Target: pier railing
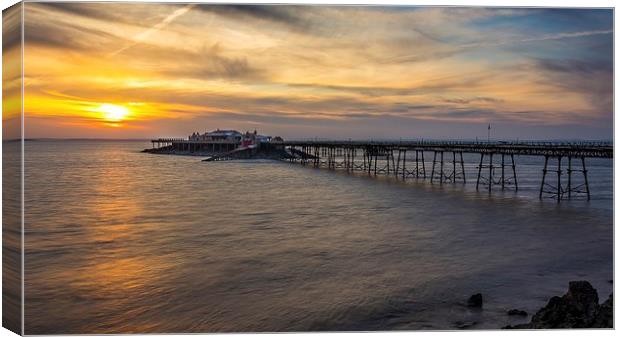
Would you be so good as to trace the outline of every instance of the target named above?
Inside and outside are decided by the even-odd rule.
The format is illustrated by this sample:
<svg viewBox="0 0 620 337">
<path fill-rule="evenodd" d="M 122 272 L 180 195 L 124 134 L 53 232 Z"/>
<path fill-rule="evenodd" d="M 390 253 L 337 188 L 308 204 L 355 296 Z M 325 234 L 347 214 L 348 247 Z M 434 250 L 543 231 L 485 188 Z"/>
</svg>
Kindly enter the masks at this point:
<svg viewBox="0 0 620 337">
<path fill-rule="evenodd" d="M 392 141 L 386 140 L 303 140 L 289 140 L 282 142 L 283 146 L 310 146 L 333 147 L 339 148 L 348 147 L 362 148 L 369 147 L 398 149 L 402 148 L 433 151 L 456 151 L 468 153 L 492 153 L 512 155 L 523 155 L 546 156 L 613 158 L 613 143 L 601 141 L 557 142 L 520 141 L 518 142 L 496 141 L 489 142 L 469 141 L 407 140 Z"/>
</svg>

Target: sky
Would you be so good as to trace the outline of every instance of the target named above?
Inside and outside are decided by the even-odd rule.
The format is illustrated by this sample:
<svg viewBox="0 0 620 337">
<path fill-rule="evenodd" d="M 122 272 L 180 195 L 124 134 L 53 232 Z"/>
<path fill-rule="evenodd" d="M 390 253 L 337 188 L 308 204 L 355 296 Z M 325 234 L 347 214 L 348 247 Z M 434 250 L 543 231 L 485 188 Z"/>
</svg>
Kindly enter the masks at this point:
<svg viewBox="0 0 620 337">
<path fill-rule="evenodd" d="M 135 3 L 29 3 L 25 4 L 24 106 L 26 138 L 148 138 L 170 136 L 180 137 L 215 129 L 257 130 L 261 133 L 287 138 L 420 139 L 486 139 L 489 123 L 493 139 L 613 139 L 613 11 L 606 9 L 491 8 L 365 6 L 222 5 Z"/>
</svg>

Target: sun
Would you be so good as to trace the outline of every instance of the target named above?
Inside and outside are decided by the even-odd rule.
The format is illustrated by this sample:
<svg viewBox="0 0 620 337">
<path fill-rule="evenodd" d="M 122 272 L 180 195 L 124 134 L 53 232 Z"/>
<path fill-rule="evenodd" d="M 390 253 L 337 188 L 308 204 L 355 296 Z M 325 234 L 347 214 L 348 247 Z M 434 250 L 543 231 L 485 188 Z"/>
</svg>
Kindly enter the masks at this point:
<svg viewBox="0 0 620 337">
<path fill-rule="evenodd" d="M 96 110 L 103 114 L 103 118 L 108 121 L 113 122 L 119 122 L 125 119 L 129 114 L 129 110 L 125 107 L 119 105 L 109 104 L 106 103 L 99 106 Z"/>
</svg>

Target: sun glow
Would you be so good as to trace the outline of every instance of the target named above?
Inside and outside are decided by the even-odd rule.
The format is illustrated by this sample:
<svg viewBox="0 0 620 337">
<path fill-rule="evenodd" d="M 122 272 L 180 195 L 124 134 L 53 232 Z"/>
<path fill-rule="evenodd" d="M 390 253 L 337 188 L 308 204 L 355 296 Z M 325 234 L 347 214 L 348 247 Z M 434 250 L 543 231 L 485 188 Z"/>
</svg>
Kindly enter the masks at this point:
<svg viewBox="0 0 620 337">
<path fill-rule="evenodd" d="M 128 109 L 122 106 L 111 104 L 103 104 L 96 109 L 103 114 L 103 118 L 108 121 L 113 122 L 119 122 L 125 119 L 130 113 Z"/>
</svg>

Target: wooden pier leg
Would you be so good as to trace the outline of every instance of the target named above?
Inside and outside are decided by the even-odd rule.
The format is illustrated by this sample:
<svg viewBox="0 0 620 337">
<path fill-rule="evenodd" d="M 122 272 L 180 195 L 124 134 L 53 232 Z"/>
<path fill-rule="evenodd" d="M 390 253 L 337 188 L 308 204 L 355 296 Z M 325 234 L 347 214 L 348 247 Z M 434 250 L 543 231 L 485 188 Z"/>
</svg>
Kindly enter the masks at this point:
<svg viewBox="0 0 620 337">
<path fill-rule="evenodd" d="M 501 162 L 501 186 L 503 191 L 505 188 L 505 163 L 504 159 L 505 155 L 503 154 L 502 153 Z"/>
<path fill-rule="evenodd" d="M 490 153 L 489 156 L 490 157 L 489 162 L 489 186 L 488 188 L 489 192 L 491 191 L 493 183 L 493 163 L 492 159 L 493 157 L 493 153 Z"/>
<path fill-rule="evenodd" d="M 433 162 L 431 176 L 431 183 L 433 183 L 435 170 L 436 161 L 437 151 L 434 151 Z"/>
<path fill-rule="evenodd" d="M 546 155 L 545 158 L 544 166 L 543 171 L 543 175 L 540 190 L 539 195 L 539 199 L 542 199 L 542 197 L 547 171 L 548 162 L 549 156 Z"/>
<path fill-rule="evenodd" d="M 423 178 L 426 179 L 425 163 L 424 154 L 424 150 L 421 150 L 421 161 L 423 174 Z"/>
<path fill-rule="evenodd" d="M 456 168 L 456 152 L 453 151 L 453 160 L 452 164 L 453 164 L 452 178 L 452 182 L 455 183 L 456 183 L 456 175 L 457 177 Z"/>
<path fill-rule="evenodd" d="M 374 174 L 376 177 L 377 173 L 377 167 L 378 155 L 378 151 L 375 150 L 374 167 Z"/>
<path fill-rule="evenodd" d="M 354 160 L 355 156 L 355 149 L 350 147 L 349 152 L 350 171 L 354 171 L 355 169 L 355 164 Z"/>
<path fill-rule="evenodd" d="M 587 175 L 587 171 L 585 161 L 585 157 L 581 157 L 582 165 L 582 170 L 584 177 L 584 181 L 586 189 L 587 197 L 588 202 L 590 199 L 590 192 Z"/>
<path fill-rule="evenodd" d="M 484 153 L 481 153 L 480 164 L 479 162 L 478 173 L 476 185 L 476 190 L 478 190 L 479 186 L 479 182 L 480 182 L 482 166 L 484 157 Z"/>
<path fill-rule="evenodd" d="M 569 154 L 568 159 L 568 166 L 567 170 L 568 178 L 568 187 L 567 185 L 568 193 L 568 199 L 571 199 L 572 189 L 571 183 L 572 177 L 572 158 Z"/>
<path fill-rule="evenodd" d="M 402 179 L 405 180 L 406 176 L 406 154 L 407 150 L 405 149 L 403 153 L 403 158 L 402 175 Z"/>
<path fill-rule="evenodd" d="M 444 153 L 442 150 L 440 153 L 440 184 L 444 183 L 443 182 L 444 172 L 444 158 L 443 158 Z"/>
<path fill-rule="evenodd" d="M 511 155 L 512 167 L 514 183 L 515 185 L 515 189 L 517 192 L 518 188 L 518 184 L 516 172 L 516 167 L 514 159 L 514 155 L 512 153 Z"/>
<path fill-rule="evenodd" d="M 347 150 L 338 148 L 336 150 L 337 152 L 335 158 L 336 158 L 339 156 L 343 157 L 342 158 L 342 162 L 341 167 L 345 168 L 346 171 L 346 164 L 347 160 L 346 151 Z M 337 166 L 335 163 L 335 169 Z M 336 159 L 335 162 L 336 163 Z"/>
<path fill-rule="evenodd" d="M 321 148 L 317 146 L 316 148 L 315 146 L 315 167 L 320 167 L 320 161 L 321 157 L 320 152 L 321 154 Z"/>
<path fill-rule="evenodd" d="M 558 160 L 557 179 L 557 189 L 556 187 L 557 193 L 557 202 L 560 202 L 560 200 L 562 196 L 561 179 L 561 163 L 562 157 L 560 156 L 558 156 Z"/>
<path fill-rule="evenodd" d="M 330 148 L 326 148 L 327 164 L 327 168 L 330 169 L 331 169 L 331 150 Z"/>
<path fill-rule="evenodd" d="M 400 148 L 398 152 L 398 156 L 395 172 L 395 174 L 393 175 L 398 176 L 398 173 L 400 169 L 401 154 L 402 150 Z"/>
<path fill-rule="evenodd" d="M 416 164 L 416 178 L 420 177 L 419 176 L 419 169 L 418 158 L 418 154 L 419 150 L 416 150 L 416 154 L 415 158 Z"/>
<path fill-rule="evenodd" d="M 315 146 L 315 151 L 314 149 L 315 155 L 315 167 L 320 167 L 321 152 L 321 148 L 319 146 Z"/>
<path fill-rule="evenodd" d="M 347 171 L 352 171 L 352 149 L 350 148 L 348 148 L 346 149 L 348 157 L 347 164 Z"/>
<path fill-rule="evenodd" d="M 326 160 L 323 160 L 323 165 L 327 166 L 329 169 L 329 152 L 328 152 L 326 147 L 322 147 L 321 150 L 322 153 L 323 151 L 323 158 Z"/>
<path fill-rule="evenodd" d="M 463 184 L 467 183 L 466 182 L 466 178 L 464 166 L 463 154 L 461 150 L 460 155 L 460 161 L 462 173 Z"/>
</svg>

